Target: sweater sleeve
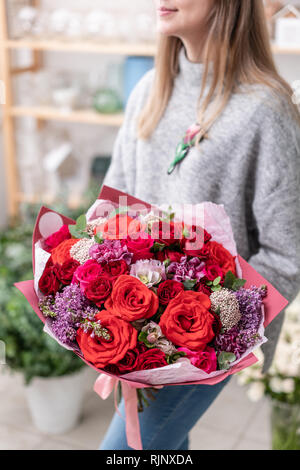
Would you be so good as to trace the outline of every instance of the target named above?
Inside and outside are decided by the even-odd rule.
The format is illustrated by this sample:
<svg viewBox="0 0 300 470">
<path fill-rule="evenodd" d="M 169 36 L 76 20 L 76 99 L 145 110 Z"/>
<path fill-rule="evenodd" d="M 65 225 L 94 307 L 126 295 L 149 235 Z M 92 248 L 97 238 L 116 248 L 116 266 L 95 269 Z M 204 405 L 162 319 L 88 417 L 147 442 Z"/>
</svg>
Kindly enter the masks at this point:
<svg viewBox="0 0 300 470">
<path fill-rule="evenodd" d="M 278 291 L 290 302 L 294 300 L 300 290 L 300 150 L 300 131 L 299 124 L 283 108 L 280 113 L 273 111 L 267 112 L 261 125 L 260 132 L 259 154 L 257 161 L 254 197 L 252 208 L 253 214 L 257 229 L 259 250 L 248 261 L 258 272 L 271 282 Z M 270 341 L 263 346 L 265 357 L 264 371 L 269 368 L 283 321 L 283 312 L 266 328 L 266 335 Z"/>
<path fill-rule="evenodd" d="M 154 69 L 150 69 L 141 79 L 137 84 L 131 93 L 126 106 L 124 120 L 116 138 L 113 150 L 111 164 L 102 184 L 110 186 L 133 195 L 135 190 L 135 177 L 137 134 L 137 123 L 138 117 L 146 101 L 148 92 L 150 88 L 154 74 Z"/>
</svg>

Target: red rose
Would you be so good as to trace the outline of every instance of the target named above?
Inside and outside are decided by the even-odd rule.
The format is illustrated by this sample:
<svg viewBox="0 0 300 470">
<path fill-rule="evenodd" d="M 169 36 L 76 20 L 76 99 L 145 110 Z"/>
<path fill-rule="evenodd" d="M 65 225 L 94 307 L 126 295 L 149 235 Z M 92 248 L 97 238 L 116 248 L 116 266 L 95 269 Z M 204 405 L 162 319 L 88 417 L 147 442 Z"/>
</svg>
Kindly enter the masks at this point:
<svg viewBox="0 0 300 470">
<path fill-rule="evenodd" d="M 126 214 L 118 214 L 104 223 L 96 227 L 94 231 L 95 234 L 102 234 L 103 239 L 126 239 L 128 235 L 134 234 L 140 232 L 142 227 L 140 221 L 137 220 L 130 217 Z"/>
<path fill-rule="evenodd" d="M 154 253 L 150 251 L 154 243 L 154 239 L 150 235 L 145 233 L 142 237 L 140 236 L 137 238 L 133 238 L 129 236 L 127 237 L 126 244 L 129 252 L 133 253 L 132 263 L 133 263 L 140 259 L 150 259 L 154 257 Z"/>
<path fill-rule="evenodd" d="M 65 240 L 70 239 L 71 235 L 69 231 L 68 225 L 63 225 L 59 230 L 51 235 L 47 238 L 46 238 L 45 242 L 48 248 L 51 250 L 55 248 L 61 243 Z"/>
<path fill-rule="evenodd" d="M 109 311 L 110 313 L 128 321 L 133 321 L 152 317 L 157 311 L 159 304 L 157 295 L 138 279 L 129 275 L 121 275 L 116 281 L 112 290 L 111 296 L 105 301 L 105 309 Z"/>
<path fill-rule="evenodd" d="M 138 356 L 148 350 L 144 343 L 138 342 L 137 346 L 133 349 L 132 350 L 128 350 L 126 354 L 122 360 L 118 362 L 115 366 L 118 370 L 118 374 L 125 374 L 137 370 L 138 364 Z"/>
<path fill-rule="evenodd" d="M 186 255 L 193 256 L 197 256 L 204 257 L 206 253 L 205 244 L 210 240 L 211 236 L 206 230 L 199 226 L 192 225 L 187 227 L 187 231 L 189 232 L 189 236 L 184 239 L 181 244 L 182 249 Z"/>
<path fill-rule="evenodd" d="M 128 272 L 128 266 L 124 259 L 120 259 L 122 260 L 117 260 L 109 261 L 108 263 L 104 263 L 103 262 L 102 267 L 104 271 L 113 282 L 121 275 L 129 273 Z"/>
<path fill-rule="evenodd" d="M 78 239 L 69 239 L 65 240 L 52 250 L 52 253 L 51 253 L 54 264 L 58 264 L 61 265 L 66 261 L 70 259 L 73 259 L 70 254 L 70 250 L 74 244 L 78 243 Z"/>
<path fill-rule="evenodd" d="M 171 260 L 169 261 L 172 262 L 180 262 L 181 258 L 186 255 L 185 254 L 181 252 L 170 250 L 172 249 L 165 248 L 164 250 L 156 252 L 155 254 L 155 258 L 162 262 L 167 259 Z"/>
<path fill-rule="evenodd" d="M 104 270 L 104 269 L 97 261 L 93 260 L 88 260 L 82 265 L 80 265 L 74 273 L 73 280 L 73 282 L 79 282 L 80 284 L 81 289 L 84 291 L 87 286 L 93 281 L 103 274 Z"/>
<path fill-rule="evenodd" d="M 222 277 L 221 278 L 222 281 L 224 277 L 222 269 L 218 265 L 214 264 L 207 264 L 205 267 L 204 271 L 205 277 L 208 279 L 206 280 L 212 281 L 218 277 Z"/>
<path fill-rule="evenodd" d="M 106 276 L 101 275 L 90 282 L 85 288 L 84 293 L 87 298 L 94 303 L 100 308 L 103 304 L 110 294 L 112 289 L 112 283 L 110 279 Z"/>
<path fill-rule="evenodd" d="M 236 275 L 236 270 L 235 259 L 228 250 L 221 245 L 221 244 L 214 241 L 209 241 L 206 246 L 209 250 L 209 258 L 210 262 L 216 264 L 220 267 L 222 271 L 224 276 L 225 276 L 228 271 L 232 271 L 232 273 Z"/>
<path fill-rule="evenodd" d="M 71 283 L 74 273 L 80 265 L 81 264 L 77 261 L 73 259 L 68 259 L 70 260 L 65 261 L 62 266 L 58 265 L 57 270 L 57 274 L 59 279 L 64 285 L 68 285 Z"/>
<path fill-rule="evenodd" d="M 76 338 L 81 351 L 85 359 L 100 369 L 104 368 L 109 364 L 117 364 L 126 354 L 129 349 L 135 349 L 137 342 L 137 330 L 128 322 L 103 310 L 95 316 L 95 320 L 101 322 L 101 326 L 107 329 L 110 336 L 109 341 L 96 335 L 93 335 L 89 332 L 86 334 L 82 328 L 78 329 Z"/>
<path fill-rule="evenodd" d="M 211 302 L 208 296 L 200 292 L 190 291 L 183 291 L 176 296 L 168 305 L 161 317 L 159 324 L 165 336 L 176 345 L 188 348 L 193 351 L 204 350 L 207 344 L 211 342 L 215 335 L 213 330 L 214 316 L 209 310 L 211 307 Z"/>
<path fill-rule="evenodd" d="M 184 287 L 182 283 L 172 280 L 167 280 L 161 283 L 160 282 L 157 292 L 157 296 L 158 294 L 160 304 L 165 305 L 166 305 L 179 293 L 184 290 Z"/>
<path fill-rule="evenodd" d="M 156 241 L 167 246 L 169 246 L 177 242 L 183 238 L 183 234 L 184 224 L 181 222 L 172 222 L 160 221 L 153 222 L 151 230 L 151 237 Z"/>
<path fill-rule="evenodd" d="M 137 370 L 145 370 L 163 367 L 168 365 L 165 355 L 160 349 L 154 348 L 146 351 L 138 356 L 137 367 L 136 371 Z"/>
<path fill-rule="evenodd" d="M 207 286 L 202 282 L 201 282 L 203 279 L 203 277 L 199 284 L 198 283 L 195 290 L 198 292 L 201 292 L 209 296 L 210 296 L 211 292 L 210 288 Z"/>
<path fill-rule="evenodd" d="M 56 274 L 56 269 L 53 265 L 52 267 L 46 267 L 39 281 L 39 288 L 43 294 L 48 295 L 55 295 L 59 289 L 60 285 L 60 282 Z"/>
</svg>

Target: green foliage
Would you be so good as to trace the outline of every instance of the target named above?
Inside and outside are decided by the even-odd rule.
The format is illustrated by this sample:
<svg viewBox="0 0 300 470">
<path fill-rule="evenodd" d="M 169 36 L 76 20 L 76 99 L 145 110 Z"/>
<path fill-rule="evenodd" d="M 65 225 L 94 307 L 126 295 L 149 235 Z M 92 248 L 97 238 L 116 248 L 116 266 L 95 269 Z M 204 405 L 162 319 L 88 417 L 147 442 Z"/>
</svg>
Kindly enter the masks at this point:
<svg viewBox="0 0 300 470">
<path fill-rule="evenodd" d="M 243 287 L 246 282 L 246 280 L 237 278 L 231 271 L 228 271 L 226 274 L 224 281 L 224 287 L 235 291 L 239 290 L 242 286 Z"/>
<path fill-rule="evenodd" d="M 75 372 L 85 365 L 74 353 L 63 348 L 59 344 L 43 331 L 43 324 L 32 309 L 23 295 L 12 285 L 16 282 L 33 278 L 32 269 L 32 234 L 35 220 L 39 210 L 39 206 L 27 206 L 23 212 L 23 219 L 16 223 L 13 228 L 8 228 L 0 233 L 0 340 L 4 341 L 6 350 L 6 362 L 10 369 L 22 372 L 27 384 L 36 376 L 45 377 L 60 376 Z M 89 204 L 97 197 L 98 187 L 87 201 L 83 201 L 85 206 L 76 211 L 72 211 L 61 205 L 52 208 L 74 219 L 81 213 L 85 211 Z M 84 219 L 79 219 L 81 225 Z"/>
<path fill-rule="evenodd" d="M 225 352 L 223 351 L 219 354 L 218 359 L 219 369 L 222 370 L 227 370 L 230 368 L 230 364 L 236 360 L 236 358 L 235 354 L 229 352 Z"/>
<path fill-rule="evenodd" d="M 85 215 L 81 215 L 77 218 L 75 226 L 74 224 L 69 225 L 69 230 L 72 236 L 77 239 L 87 238 L 91 238 L 90 237 L 86 231 L 87 220 Z"/>
</svg>

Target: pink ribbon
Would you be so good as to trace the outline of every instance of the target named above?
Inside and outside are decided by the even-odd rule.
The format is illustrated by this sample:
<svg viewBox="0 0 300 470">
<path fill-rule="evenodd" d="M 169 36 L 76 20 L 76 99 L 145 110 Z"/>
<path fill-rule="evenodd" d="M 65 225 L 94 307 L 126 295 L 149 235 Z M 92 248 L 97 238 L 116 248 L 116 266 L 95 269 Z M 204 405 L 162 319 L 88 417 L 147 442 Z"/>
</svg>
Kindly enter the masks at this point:
<svg viewBox="0 0 300 470">
<path fill-rule="evenodd" d="M 119 381 L 121 381 L 122 391 L 125 404 L 126 426 L 126 434 L 128 446 L 136 450 L 143 450 L 142 444 L 138 414 L 138 405 L 136 389 L 139 388 L 146 388 L 147 386 L 139 383 L 127 381 L 123 379 L 119 379 L 105 374 L 100 374 L 94 385 L 94 390 L 103 400 L 107 399 L 114 389 L 116 391 Z M 118 414 L 123 418 L 118 409 L 116 399 L 116 392 L 115 395 L 115 407 Z M 159 386 L 158 388 L 163 388 Z"/>
</svg>

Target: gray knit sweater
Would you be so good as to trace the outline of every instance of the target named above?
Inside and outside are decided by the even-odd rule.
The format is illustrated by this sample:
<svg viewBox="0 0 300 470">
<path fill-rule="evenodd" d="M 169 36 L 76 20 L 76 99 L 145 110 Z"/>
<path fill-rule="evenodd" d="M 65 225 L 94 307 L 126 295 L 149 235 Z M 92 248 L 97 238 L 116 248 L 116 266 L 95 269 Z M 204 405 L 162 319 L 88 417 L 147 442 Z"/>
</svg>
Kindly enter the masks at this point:
<svg viewBox="0 0 300 470">
<path fill-rule="evenodd" d="M 185 159 L 179 164 L 171 175 L 167 175 L 167 169 L 175 154 L 176 146 L 190 125 L 197 121 L 196 107 L 203 71 L 203 65 L 189 62 L 183 47 L 180 52 L 180 72 L 176 78 L 173 93 L 163 116 L 151 138 L 143 140 L 137 138 L 136 120 L 147 98 L 154 76 L 154 68 L 142 78 L 133 91 L 127 105 L 124 124 L 120 130 L 115 144 L 111 166 L 105 178 L 104 184 L 117 188 L 151 203 L 187 203 L 194 204 L 205 201 L 223 204 L 230 217 L 239 253 L 263 276 L 267 279 L 291 302 L 300 290 L 300 128 L 291 115 L 286 103 L 276 100 L 267 87 L 253 86 L 232 96 L 225 110 L 210 130 L 209 139 L 203 141 L 198 148 L 193 148 Z M 265 361 L 264 370 L 268 369 L 272 360 L 284 316 L 283 312 L 267 327 L 266 334 L 269 340 L 264 346 Z"/>
</svg>

